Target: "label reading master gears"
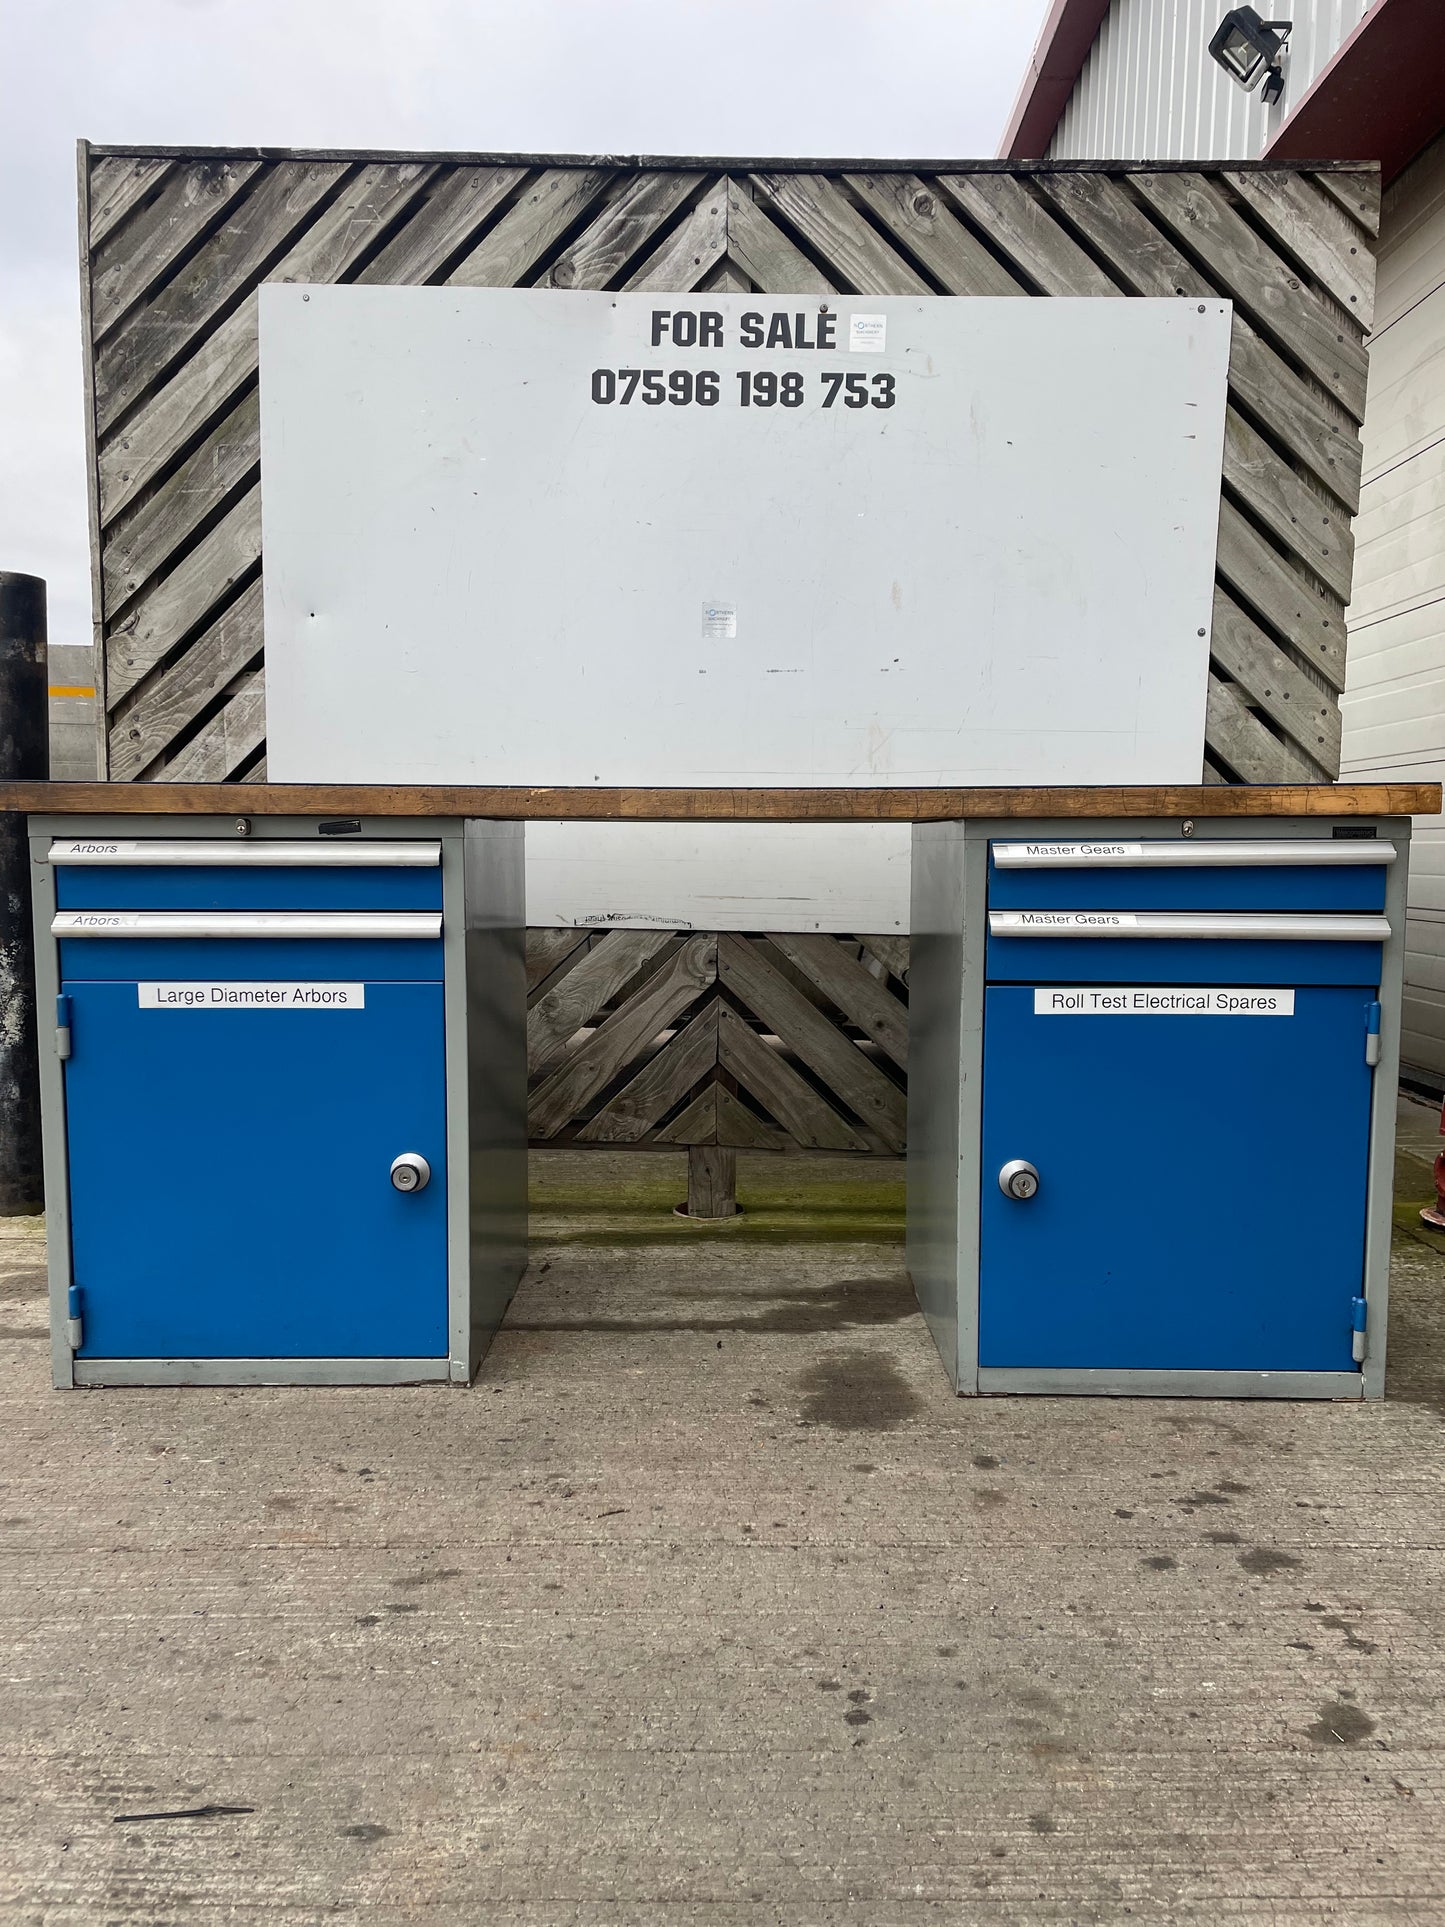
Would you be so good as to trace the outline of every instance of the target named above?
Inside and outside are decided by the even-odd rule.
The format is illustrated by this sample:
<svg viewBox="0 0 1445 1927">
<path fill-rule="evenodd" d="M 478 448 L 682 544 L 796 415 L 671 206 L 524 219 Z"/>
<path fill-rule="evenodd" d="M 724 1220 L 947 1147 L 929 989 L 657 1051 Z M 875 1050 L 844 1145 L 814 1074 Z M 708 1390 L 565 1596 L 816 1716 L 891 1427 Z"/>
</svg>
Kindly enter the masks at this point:
<svg viewBox="0 0 1445 1927">
<path fill-rule="evenodd" d="M 648 340 L 637 357 L 637 365 L 594 369 L 590 379 L 591 400 L 598 406 L 783 408 L 892 409 L 897 399 L 896 375 L 881 370 L 870 374 L 837 367 L 777 365 L 779 352 L 836 354 L 843 345 L 839 338 L 841 316 L 824 306 L 815 311 L 751 310 L 734 317 L 715 310 L 651 310 Z M 645 366 L 654 356 L 678 349 L 703 353 L 712 348 L 742 349 L 758 359 L 726 376 L 714 368 L 681 365 Z M 886 343 L 886 315 L 849 314 L 845 353 L 882 354 Z"/>
</svg>

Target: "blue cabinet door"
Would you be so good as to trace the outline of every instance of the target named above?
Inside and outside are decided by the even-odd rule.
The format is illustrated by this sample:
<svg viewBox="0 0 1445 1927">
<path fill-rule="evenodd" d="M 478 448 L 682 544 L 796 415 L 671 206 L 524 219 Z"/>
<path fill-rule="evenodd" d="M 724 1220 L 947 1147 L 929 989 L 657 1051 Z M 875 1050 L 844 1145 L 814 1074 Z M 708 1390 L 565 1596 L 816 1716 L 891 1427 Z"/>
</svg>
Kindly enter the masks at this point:
<svg viewBox="0 0 1445 1927">
<path fill-rule="evenodd" d="M 159 1009 L 142 1007 L 137 981 L 75 980 L 62 987 L 71 1000 L 72 1055 L 65 1068 L 74 1281 L 81 1289 L 85 1358 L 437 1357 L 447 1351 L 446 1186 L 442 985 L 366 982 L 362 1009 Z M 426 1156 L 433 1176 L 423 1191 L 403 1195 L 390 1185 L 390 1165 L 405 1150 Z"/>
<path fill-rule="evenodd" d="M 986 990 L 980 1274 L 980 1364 L 986 1367 L 1310 1371 L 1351 1371 L 1351 1299 L 1361 1290 L 1371 1081 L 1363 1053 L 1372 988 L 1297 987 L 1293 1015 L 1035 1014 L 1034 986 L 995 986 Z M 996 1173 L 1015 1157 L 1031 1161 L 1041 1174 L 1036 1196 L 1017 1202 L 1000 1192 Z"/>
</svg>

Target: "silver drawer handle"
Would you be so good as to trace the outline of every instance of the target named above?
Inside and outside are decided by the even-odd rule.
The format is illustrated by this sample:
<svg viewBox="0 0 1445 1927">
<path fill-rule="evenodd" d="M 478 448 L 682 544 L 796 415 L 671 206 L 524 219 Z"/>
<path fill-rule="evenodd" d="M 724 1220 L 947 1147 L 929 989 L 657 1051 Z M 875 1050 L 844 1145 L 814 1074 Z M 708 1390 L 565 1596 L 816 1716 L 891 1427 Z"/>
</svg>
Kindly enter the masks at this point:
<svg viewBox="0 0 1445 1927">
<path fill-rule="evenodd" d="M 1386 916 L 1365 914 L 1153 912 L 1051 909 L 989 911 L 989 932 L 996 937 L 1122 939 L 1126 938 L 1342 941 L 1382 942 L 1392 934 Z"/>
<path fill-rule="evenodd" d="M 438 868 L 441 843 L 382 840 L 270 840 L 137 839 L 96 837 L 53 840 L 48 855 L 52 866 L 74 866 L 354 868 Z"/>
<path fill-rule="evenodd" d="M 1370 839 L 1348 840 L 1304 838 L 1287 840 L 1136 841 L 1108 839 L 1094 841 L 996 842 L 991 846 L 995 867 L 1008 870 L 1076 868 L 1097 869 L 1308 866 L 1313 867 L 1381 866 L 1395 862 L 1398 853 L 1393 842 Z"/>
<path fill-rule="evenodd" d="M 440 936 L 442 921 L 440 912 L 262 912 L 240 911 L 130 911 L 84 910 L 56 913 L 50 927 L 53 935 L 71 938 L 147 938 L 434 939 Z"/>
</svg>

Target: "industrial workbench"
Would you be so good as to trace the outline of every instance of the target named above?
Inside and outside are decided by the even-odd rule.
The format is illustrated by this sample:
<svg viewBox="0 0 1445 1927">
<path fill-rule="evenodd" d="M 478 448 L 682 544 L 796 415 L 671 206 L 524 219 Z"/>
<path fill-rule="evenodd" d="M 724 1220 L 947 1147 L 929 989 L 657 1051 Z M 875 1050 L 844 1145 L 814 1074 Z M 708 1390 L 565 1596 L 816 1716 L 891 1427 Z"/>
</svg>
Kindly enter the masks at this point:
<svg viewBox="0 0 1445 1927">
<path fill-rule="evenodd" d="M 1393 1119 L 1410 816 L 1440 809 L 1432 784 L 1104 789 L 652 790 L 362 786 L 18 783 L 0 786 L 0 808 L 30 813 L 40 1009 L 57 1013 L 41 1052 L 56 1384 L 469 1381 L 520 1273 L 525 1195 L 521 825 L 526 820 L 914 822 L 908 1264 L 946 1368 L 957 1390 L 1373 1397 L 1383 1390 Z"/>
</svg>

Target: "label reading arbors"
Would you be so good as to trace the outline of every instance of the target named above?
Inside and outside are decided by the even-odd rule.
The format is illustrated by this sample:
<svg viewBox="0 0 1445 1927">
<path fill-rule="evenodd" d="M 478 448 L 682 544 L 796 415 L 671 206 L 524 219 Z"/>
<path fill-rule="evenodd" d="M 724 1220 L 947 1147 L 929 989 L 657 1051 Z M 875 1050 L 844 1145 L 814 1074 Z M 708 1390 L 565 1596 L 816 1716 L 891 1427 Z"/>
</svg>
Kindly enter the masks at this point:
<svg viewBox="0 0 1445 1927">
<path fill-rule="evenodd" d="M 135 855 L 140 849 L 140 844 L 134 840 L 69 839 L 54 841 L 50 851 L 50 861 L 54 862 L 90 858 L 100 858 Z"/>
<path fill-rule="evenodd" d="M 218 982 L 174 981 L 138 983 L 138 1004 L 141 1009 L 358 1010 L 365 1008 L 365 984 L 358 982 Z"/>
<path fill-rule="evenodd" d="M 1035 988 L 1034 993 L 1034 1015 L 1126 1014 L 1169 1015 L 1293 1016 L 1295 992 L 1293 988 L 1274 988 L 1134 986 L 1124 987 L 1090 986 Z"/>
</svg>

